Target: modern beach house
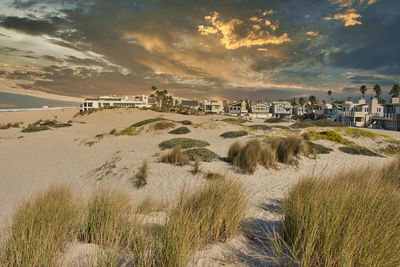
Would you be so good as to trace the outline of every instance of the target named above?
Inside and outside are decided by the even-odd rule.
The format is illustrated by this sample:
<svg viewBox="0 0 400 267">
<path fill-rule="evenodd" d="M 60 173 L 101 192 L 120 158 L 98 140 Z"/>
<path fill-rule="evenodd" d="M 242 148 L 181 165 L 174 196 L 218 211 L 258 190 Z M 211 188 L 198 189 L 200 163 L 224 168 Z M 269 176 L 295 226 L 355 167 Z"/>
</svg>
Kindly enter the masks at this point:
<svg viewBox="0 0 400 267">
<path fill-rule="evenodd" d="M 205 100 L 200 103 L 200 110 L 204 112 L 219 113 L 223 113 L 224 111 L 224 106 L 222 101 L 209 100 Z"/>
<path fill-rule="evenodd" d="M 138 96 L 125 96 L 121 97 L 109 96 L 102 96 L 94 98 L 88 98 L 84 99 L 81 105 L 81 111 L 86 111 L 90 109 L 98 108 L 119 107 L 150 107 L 155 105 L 156 103 L 154 98 L 144 95 L 140 95 Z"/>
<path fill-rule="evenodd" d="M 293 113 L 292 106 L 290 102 L 288 101 L 274 101 L 273 103 L 272 101 L 271 112 L 275 118 L 291 118 Z"/>
<path fill-rule="evenodd" d="M 243 100 L 244 101 L 237 101 L 230 104 L 229 103 L 229 108 L 228 112 L 230 115 L 243 116 L 248 114 L 249 112 L 248 108 L 249 110 L 248 104 L 247 102 Z"/>
</svg>

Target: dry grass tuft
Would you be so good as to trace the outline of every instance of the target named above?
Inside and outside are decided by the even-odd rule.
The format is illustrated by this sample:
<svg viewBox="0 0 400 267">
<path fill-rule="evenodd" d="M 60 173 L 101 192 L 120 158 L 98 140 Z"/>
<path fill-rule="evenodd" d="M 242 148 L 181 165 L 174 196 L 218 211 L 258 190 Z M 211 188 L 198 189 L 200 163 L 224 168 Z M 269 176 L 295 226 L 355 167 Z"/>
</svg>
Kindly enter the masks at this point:
<svg viewBox="0 0 400 267">
<path fill-rule="evenodd" d="M 181 146 L 177 145 L 179 146 L 176 146 L 168 153 L 164 155 L 160 158 L 160 161 L 164 163 L 169 163 L 174 165 L 178 165 L 182 166 L 188 164 L 189 162 L 189 156 L 184 153 L 183 152 Z"/>
<path fill-rule="evenodd" d="M 201 157 L 196 155 L 195 157 L 194 155 L 194 167 L 192 172 L 194 173 L 192 174 L 199 174 L 197 173 L 201 172 L 200 166 L 202 161 L 202 158 Z"/>
<path fill-rule="evenodd" d="M 300 154 L 302 153 L 306 156 L 308 156 L 308 147 L 306 143 L 300 138 L 296 136 L 289 136 L 289 137 L 281 139 L 279 139 L 279 142 L 275 142 L 273 146 L 276 149 L 277 153 L 277 157 L 278 161 L 285 164 L 294 165 L 298 166 L 298 162 Z"/>
<path fill-rule="evenodd" d="M 12 219 L 10 231 L 6 234 L 6 238 L 3 243 L 0 250 L 0 265 L 5 266 L 55 266 L 57 261 L 57 256 L 66 245 L 67 241 L 73 241 L 79 230 L 79 222 L 80 208 L 77 201 L 73 197 L 71 190 L 66 187 L 52 187 L 50 189 L 23 203 L 17 209 Z"/>
<path fill-rule="evenodd" d="M 398 160 L 393 163 L 382 168 L 366 168 L 348 172 L 341 172 L 335 176 L 327 179 L 315 178 L 305 178 L 291 188 L 284 201 L 283 209 L 284 215 L 282 221 L 283 235 L 275 237 L 274 243 L 278 249 L 277 254 L 287 256 L 295 265 L 302 266 L 400 266 L 400 198 L 399 191 L 400 161 Z"/>
<path fill-rule="evenodd" d="M 135 185 L 137 188 L 141 188 L 147 185 L 148 171 L 148 164 L 146 160 L 144 160 L 142 165 L 139 170 L 139 171 L 136 175 Z"/>
<path fill-rule="evenodd" d="M 234 158 L 233 162 L 235 167 L 246 173 L 254 173 L 255 170 L 260 160 L 261 156 L 261 145 L 259 141 L 255 139 L 253 139 L 246 143 L 246 145 L 239 151 L 238 155 Z"/>
</svg>

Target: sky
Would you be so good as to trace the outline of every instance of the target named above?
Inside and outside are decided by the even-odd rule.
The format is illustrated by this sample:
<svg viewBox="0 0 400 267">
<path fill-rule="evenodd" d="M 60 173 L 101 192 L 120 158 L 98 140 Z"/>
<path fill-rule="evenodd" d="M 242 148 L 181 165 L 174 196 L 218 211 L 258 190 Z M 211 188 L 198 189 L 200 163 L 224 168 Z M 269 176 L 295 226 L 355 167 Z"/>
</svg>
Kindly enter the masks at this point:
<svg viewBox="0 0 400 267">
<path fill-rule="evenodd" d="M 179 96 L 189 98 L 268 99 L 289 99 L 295 97 L 314 95 L 322 99 L 328 99 L 327 91 L 332 90 L 334 99 L 342 99 L 348 96 L 360 96 L 359 87 L 366 84 L 370 95 L 375 84 L 380 84 L 384 94 L 388 94 L 394 83 L 400 83 L 400 0 L 167 0 L 130 1 L 126 0 L 1 0 L 0 5 L 0 88 L 37 90 L 49 93 L 73 96 L 120 95 L 149 94 L 153 85 Z"/>
</svg>

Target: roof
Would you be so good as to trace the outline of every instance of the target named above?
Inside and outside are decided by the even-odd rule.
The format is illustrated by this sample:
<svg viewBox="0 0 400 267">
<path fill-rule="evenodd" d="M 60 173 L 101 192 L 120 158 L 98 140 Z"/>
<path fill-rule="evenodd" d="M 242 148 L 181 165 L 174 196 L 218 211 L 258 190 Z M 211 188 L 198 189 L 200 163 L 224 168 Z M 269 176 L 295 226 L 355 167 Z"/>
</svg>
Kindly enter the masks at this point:
<svg viewBox="0 0 400 267">
<path fill-rule="evenodd" d="M 199 105 L 198 101 L 192 101 L 186 100 L 182 100 L 181 105 L 186 106 L 197 106 Z"/>
</svg>

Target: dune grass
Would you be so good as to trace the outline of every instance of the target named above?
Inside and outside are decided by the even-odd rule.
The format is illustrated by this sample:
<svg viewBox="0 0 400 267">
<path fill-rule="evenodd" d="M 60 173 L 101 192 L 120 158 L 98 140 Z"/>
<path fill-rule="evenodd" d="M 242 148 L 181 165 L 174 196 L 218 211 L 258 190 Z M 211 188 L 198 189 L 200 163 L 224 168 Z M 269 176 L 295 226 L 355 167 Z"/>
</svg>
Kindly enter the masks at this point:
<svg viewBox="0 0 400 267">
<path fill-rule="evenodd" d="M 133 124 L 132 126 L 136 127 L 140 127 L 151 123 L 163 120 L 165 120 L 164 118 L 158 117 L 156 118 L 154 118 L 141 121 L 138 122 Z"/>
<path fill-rule="evenodd" d="M 87 141 L 86 144 L 87 145 L 90 147 L 91 147 L 100 141 Z"/>
<path fill-rule="evenodd" d="M 364 147 L 361 147 L 354 146 L 350 147 L 340 147 L 339 150 L 345 153 L 355 155 L 373 156 L 376 157 L 382 157 L 382 156 L 376 153 L 371 151 L 368 149 Z"/>
<path fill-rule="evenodd" d="M 20 124 L 23 124 L 20 122 L 16 122 L 12 123 L 0 124 L 0 129 L 4 129 L 15 128 L 19 128 Z"/>
<path fill-rule="evenodd" d="M 322 132 L 313 131 L 307 132 L 302 134 L 303 138 L 308 141 L 322 139 L 337 143 L 346 145 L 350 146 L 355 145 L 355 143 L 345 138 L 339 133 L 335 131 L 329 130 L 327 131 L 320 131 Z"/>
<path fill-rule="evenodd" d="M 343 171 L 332 177 L 324 179 L 317 177 L 311 177 L 305 178 L 292 187 L 283 202 L 282 235 L 275 235 L 274 240 L 277 255 L 290 259 L 295 266 L 400 266 L 400 222 L 399 165 L 399 159 L 395 162 L 382 168 L 364 168 L 348 172 Z"/>
<path fill-rule="evenodd" d="M 178 128 L 173 130 L 167 133 L 174 134 L 185 134 L 190 133 L 190 130 L 186 127 L 180 127 Z"/>
<path fill-rule="evenodd" d="M 237 125 L 242 125 L 244 123 L 248 122 L 248 120 L 240 118 L 237 119 L 233 118 L 225 118 L 227 119 L 223 119 L 222 121 L 230 124 Z"/>
<path fill-rule="evenodd" d="M 189 163 L 189 157 L 187 154 L 183 153 L 182 149 L 180 145 L 173 147 L 171 151 L 166 154 L 162 155 L 160 158 L 160 162 L 172 164 L 181 166 L 185 165 Z"/>
<path fill-rule="evenodd" d="M 226 132 L 220 135 L 221 137 L 226 138 L 236 138 L 248 135 L 249 134 L 245 131 L 228 131 L 230 132 Z"/>
<path fill-rule="evenodd" d="M 146 160 L 144 160 L 142 166 L 140 167 L 138 172 L 135 177 L 136 177 L 136 180 L 134 181 L 136 189 L 137 188 L 141 188 L 147 185 L 148 172 L 149 166 L 148 168 L 148 164 Z"/>
<path fill-rule="evenodd" d="M 130 126 L 120 131 L 115 131 L 113 129 L 110 133 L 110 135 L 112 131 L 115 135 L 120 136 L 125 135 L 130 136 L 134 136 L 138 134 L 137 127 L 133 126 Z"/>
<path fill-rule="evenodd" d="M 322 119 L 318 120 L 308 120 L 298 121 L 291 125 L 292 128 L 300 128 L 319 127 L 347 127 L 344 124 L 325 119 Z"/>
<path fill-rule="evenodd" d="M 280 118 L 269 118 L 264 121 L 267 123 L 277 123 L 286 122 L 290 121 L 288 119 Z"/>
<path fill-rule="evenodd" d="M 184 120 L 180 121 L 175 121 L 179 123 L 180 123 L 184 125 L 192 125 L 192 122 L 188 120 Z"/>
<path fill-rule="evenodd" d="M 399 156 L 400 154 L 400 146 L 398 145 L 397 145 L 390 144 L 386 146 L 380 149 L 379 148 L 379 153 L 381 153 L 387 156 L 393 157 L 395 156 Z"/>
<path fill-rule="evenodd" d="M 298 165 L 299 156 L 302 154 L 307 157 L 309 153 L 308 145 L 304 142 L 302 138 L 295 136 L 288 136 L 290 137 L 272 139 L 270 142 L 272 148 L 276 150 L 277 160 L 282 163 L 292 165 Z"/>
<path fill-rule="evenodd" d="M 192 149 L 186 150 L 183 152 L 188 156 L 190 160 L 195 160 L 196 157 L 199 157 L 202 161 L 207 162 L 211 162 L 214 160 L 219 158 L 219 156 L 217 154 L 210 150 L 205 148 L 196 148 Z"/>
<path fill-rule="evenodd" d="M 202 158 L 196 155 L 195 157 L 194 155 L 194 166 L 192 172 L 193 174 L 197 174 L 201 172 L 201 168 L 200 167 L 202 160 Z"/>
<path fill-rule="evenodd" d="M 171 122 L 167 121 L 161 121 L 154 124 L 154 130 L 164 130 L 172 128 L 176 125 L 175 124 Z"/>
<path fill-rule="evenodd" d="M 32 125 L 30 124 L 20 132 L 27 133 L 37 132 L 41 131 L 50 130 L 50 128 L 46 126 L 42 126 Z"/>
<path fill-rule="evenodd" d="M 210 145 L 208 142 L 200 140 L 188 138 L 174 138 L 163 142 L 159 144 L 159 147 L 162 149 L 169 149 L 174 147 L 180 145 L 182 149 L 185 149 L 195 147 L 205 147 Z"/>
<path fill-rule="evenodd" d="M 218 241 L 223 241 L 237 233 L 241 227 L 243 217 L 247 208 L 247 203 L 242 186 L 233 180 L 225 178 L 210 181 L 205 185 L 192 190 L 184 188 L 169 208 L 162 208 L 166 215 L 166 223 L 159 224 L 156 228 L 150 227 L 143 223 L 143 217 L 138 215 L 146 214 L 161 207 L 152 201 L 137 205 L 131 201 L 130 196 L 120 190 L 101 189 L 94 192 L 86 204 L 72 195 L 71 191 L 63 187 L 51 189 L 24 203 L 17 209 L 12 221 L 11 229 L 3 238 L 0 249 L 0 266 L 59 266 L 58 261 L 67 242 L 77 242 L 91 243 L 99 245 L 99 252 L 94 259 L 93 266 L 118 266 L 123 262 L 136 266 L 185 266 L 192 255 L 199 249 L 211 243 Z"/>
<path fill-rule="evenodd" d="M 79 218 L 81 209 L 78 203 L 74 198 L 70 189 L 66 187 L 52 187 L 47 191 L 39 194 L 31 199 L 24 202 L 17 208 L 12 219 L 11 227 L 2 243 L 0 251 L 0 266 L 56 266 L 58 253 L 64 248 L 67 242 L 75 240 L 79 230 L 80 222 Z"/>
</svg>

